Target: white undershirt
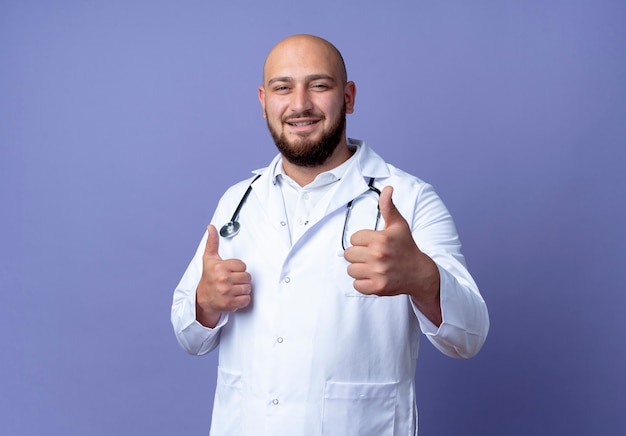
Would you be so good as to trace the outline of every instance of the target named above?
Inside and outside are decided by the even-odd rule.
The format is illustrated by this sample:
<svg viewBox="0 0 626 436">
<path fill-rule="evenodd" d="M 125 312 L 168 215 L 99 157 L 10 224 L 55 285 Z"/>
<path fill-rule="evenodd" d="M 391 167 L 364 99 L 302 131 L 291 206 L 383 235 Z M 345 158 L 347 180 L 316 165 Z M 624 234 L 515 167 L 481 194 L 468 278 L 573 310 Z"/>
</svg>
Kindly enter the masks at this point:
<svg viewBox="0 0 626 436">
<path fill-rule="evenodd" d="M 321 173 L 310 183 L 303 188 L 284 172 L 281 161 L 276 169 L 276 179 L 281 189 L 282 193 L 291 237 L 292 241 L 298 239 L 306 229 L 309 222 L 309 218 L 320 201 L 343 176 L 353 157 L 352 157 L 337 167 L 328 171 Z"/>
</svg>

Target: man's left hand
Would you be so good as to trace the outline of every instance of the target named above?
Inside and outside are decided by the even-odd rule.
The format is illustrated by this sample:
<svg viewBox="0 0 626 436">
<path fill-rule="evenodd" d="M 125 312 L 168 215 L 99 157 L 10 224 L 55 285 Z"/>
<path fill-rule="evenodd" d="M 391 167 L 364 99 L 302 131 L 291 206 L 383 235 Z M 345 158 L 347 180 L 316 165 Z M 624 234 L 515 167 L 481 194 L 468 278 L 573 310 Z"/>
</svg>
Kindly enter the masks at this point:
<svg viewBox="0 0 626 436">
<path fill-rule="evenodd" d="M 350 264 L 347 271 L 350 276 L 354 278 L 354 288 L 363 294 L 383 296 L 409 294 L 420 310 L 436 325 L 441 324 L 441 311 L 439 301 L 439 289 L 440 279 L 438 269 L 432 259 L 420 250 L 414 240 L 409 226 L 392 201 L 393 188 L 387 185 L 380 194 L 379 207 L 386 226 L 382 231 L 368 230 L 359 230 L 350 239 L 351 246 L 345 250 L 344 257 Z"/>
</svg>

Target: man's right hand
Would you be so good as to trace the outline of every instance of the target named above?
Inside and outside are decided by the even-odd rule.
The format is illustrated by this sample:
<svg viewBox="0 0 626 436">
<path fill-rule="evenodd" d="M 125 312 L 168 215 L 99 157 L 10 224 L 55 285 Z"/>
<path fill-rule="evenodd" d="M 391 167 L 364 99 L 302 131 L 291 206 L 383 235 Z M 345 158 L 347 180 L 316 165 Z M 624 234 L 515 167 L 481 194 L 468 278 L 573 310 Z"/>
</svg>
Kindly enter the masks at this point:
<svg viewBox="0 0 626 436">
<path fill-rule="evenodd" d="M 203 257 L 203 270 L 196 294 L 196 319 L 205 326 L 212 328 L 216 326 L 222 312 L 232 312 L 247 306 L 251 300 L 251 276 L 246 271 L 246 264 L 239 259 L 230 259 L 224 260 L 218 255 L 219 241 L 219 235 L 214 225 L 208 225 L 208 236 Z"/>
</svg>

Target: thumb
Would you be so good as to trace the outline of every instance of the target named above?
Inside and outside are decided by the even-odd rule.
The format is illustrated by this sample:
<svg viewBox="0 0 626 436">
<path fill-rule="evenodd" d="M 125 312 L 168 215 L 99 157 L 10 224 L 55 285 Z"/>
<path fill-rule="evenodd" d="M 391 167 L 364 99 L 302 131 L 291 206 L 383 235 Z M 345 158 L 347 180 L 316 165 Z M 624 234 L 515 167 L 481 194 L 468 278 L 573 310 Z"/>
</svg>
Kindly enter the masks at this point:
<svg viewBox="0 0 626 436">
<path fill-rule="evenodd" d="M 204 253 L 204 255 L 213 258 L 221 259 L 218 253 L 219 245 L 219 235 L 214 225 L 210 224 L 207 228 L 208 235 Z"/>
<path fill-rule="evenodd" d="M 379 208 L 382 216 L 385 222 L 385 228 L 406 222 L 392 201 L 393 187 L 387 185 L 383 190 L 380 195 L 379 202 Z"/>
</svg>

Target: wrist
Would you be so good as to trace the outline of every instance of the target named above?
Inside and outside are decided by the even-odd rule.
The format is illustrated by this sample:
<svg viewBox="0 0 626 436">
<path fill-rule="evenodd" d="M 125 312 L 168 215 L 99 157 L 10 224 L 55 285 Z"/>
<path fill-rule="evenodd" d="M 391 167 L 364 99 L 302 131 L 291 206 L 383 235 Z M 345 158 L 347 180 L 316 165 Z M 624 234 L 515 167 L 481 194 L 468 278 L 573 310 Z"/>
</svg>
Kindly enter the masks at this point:
<svg viewBox="0 0 626 436">
<path fill-rule="evenodd" d="M 199 304 L 196 293 L 195 313 L 196 311 L 196 320 L 204 326 L 210 328 L 214 328 L 217 324 L 221 316 L 221 311 L 217 311 L 212 309 L 205 304 Z"/>
<path fill-rule="evenodd" d="M 416 285 L 410 295 L 413 302 L 419 311 L 422 312 L 434 325 L 439 326 L 442 322 L 442 316 L 440 300 L 440 276 L 438 267 L 430 257 L 424 255 L 426 260 L 418 270 L 421 274 L 416 280 Z"/>
</svg>

